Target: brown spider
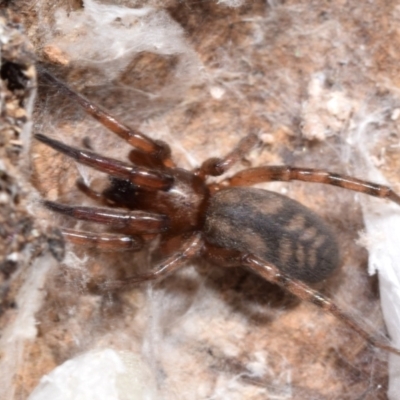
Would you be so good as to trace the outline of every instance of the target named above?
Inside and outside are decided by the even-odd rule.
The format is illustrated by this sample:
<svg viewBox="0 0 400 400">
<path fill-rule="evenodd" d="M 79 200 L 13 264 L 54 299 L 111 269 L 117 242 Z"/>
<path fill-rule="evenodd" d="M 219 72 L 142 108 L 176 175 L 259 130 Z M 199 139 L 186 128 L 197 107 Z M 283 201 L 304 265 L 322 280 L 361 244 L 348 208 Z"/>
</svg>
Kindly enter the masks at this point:
<svg viewBox="0 0 400 400">
<path fill-rule="evenodd" d="M 347 176 L 316 169 L 295 168 L 288 166 L 265 166 L 245 169 L 220 183 L 206 184 L 206 176 L 218 176 L 224 173 L 258 143 L 257 135 L 250 134 L 240 141 L 236 148 L 223 158 L 210 158 L 194 171 L 177 168 L 172 160 L 169 146 L 163 142 L 153 140 L 137 130 L 126 126 L 67 86 L 45 70 L 40 70 L 41 76 L 82 107 L 90 115 L 134 147 L 129 156 L 131 163 L 123 162 L 86 150 L 75 148 L 41 134 L 35 134 L 36 139 L 83 164 L 108 174 L 111 178 L 111 186 L 101 193 L 96 192 L 79 180 L 78 187 L 89 196 L 107 205 L 120 208 L 71 206 L 44 200 L 44 205 L 51 210 L 78 219 L 107 225 L 129 234 L 103 233 L 99 234 L 68 229 L 61 229 L 65 239 L 75 244 L 113 251 L 127 250 L 138 251 L 149 241 L 158 235 L 162 245 L 169 250 L 165 259 L 154 271 L 103 285 L 107 291 L 146 281 L 162 278 L 184 266 L 190 259 L 201 256 L 215 264 L 226 267 L 240 266 L 247 267 L 265 279 L 278 285 L 299 298 L 310 302 L 332 314 L 354 330 L 372 345 L 399 355 L 400 351 L 368 333 L 350 316 L 337 307 L 331 300 L 309 286 L 325 279 L 337 269 L 340 263 L 339 249 L 335 237 L 328 226 L 312 211 L 295 201 L 273 192 L 246 187 L 261 182 L 297 180 L 329 184 L 374 196 L 388 199 L 400 205 L 400 197 L 388 187 Z"/>
</svg>

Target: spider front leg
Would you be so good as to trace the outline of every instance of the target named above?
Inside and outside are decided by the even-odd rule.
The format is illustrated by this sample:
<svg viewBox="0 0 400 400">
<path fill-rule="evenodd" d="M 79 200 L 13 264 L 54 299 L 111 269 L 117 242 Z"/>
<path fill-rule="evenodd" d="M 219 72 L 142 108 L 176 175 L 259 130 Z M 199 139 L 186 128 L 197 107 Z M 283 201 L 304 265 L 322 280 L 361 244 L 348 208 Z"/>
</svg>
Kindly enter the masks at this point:
<svg viewBox="0 0 400 400">
<path fill-rule="evenodd" d="M 225 181 L 231 186 L 248 186 L 260 183 L 274 181 L 286 181 L 297 180 L 307 182 L 320 183 L 332 185 L 373 196 L 388 199 L 400 205 L 400 196 L 395 193 L 392 189 L 386 186 L 355 178 L 351 176 L 343 175 L 330 172 L 323 170 L 315 169 L 299 168 L 287 166 L 265 166 L 246 169 L 241 171 Z"/>
<path fill-rule="evenodd" d="M 130 211 L 115 209 L 91 207 L 69 206 L 54 202 L 48 201 L 44 201 L 43 203 L 48 209 L 74 218 L 80 220 L 84 220 L 107 225 L 121 229 L 127 229 L 130 233 L 139 234 L 149 234 L 165 232 L 169 227 L 169 221 L 168 217 L 162 214 L 151 213 L 142 211 Z"/>
<path fill-rule="evenodd" d="M 66 144 L 48 137 L 42 134 L 35 134 L 34 136 L 36 139 L 82 164 L 92 167 L 99 171 L 104 172 L 115 177 L 128 180 L 132 183 L 147 190 L 166 190 L 170 188 L 173 182 L 173 178 L 166 173 L 132 165 L 107 157 L 105 157 L 91 151 L 75 148 Z"/>
<path fill-rule="evenodd" d="M 352 317 L 341 310 L 333 301 L 307 285 L 301 281 L 293 279 L 288 275 L 282 272 L 272 264 L 265 261 L 251 254 L 241 254 L 241 265 L 246 266 L 268 281 L 276 284 L 301 299 L 312 303 L 321 308 L 325 311 L 333 315 L 356 332 L 369 343 L 374 346 L 389 352 L 400 355 L 400 350 L 387 344 L 383 341 L 375 337 L 361 327 Z"/>
<path fill-rule="evenodd" d="M 154 270 L 146 274 L 141 274 L 117 281 L 110 281 L 101 285 L 102 291 L 112 291 L 123 288 L 128 288 L 133 285 L 147 281 L 161 279 L 181 268 L 190 260 L 201 254 L 203 247 L 203 241 L 200 234 L 194 232 L 182 245 L 180 249 L 164 261 Z"/>
<path fill-rule="evenodd" d="M 135 129 L 129 127 L 119 121 L 113 116 L 70 88 L 64 83 L 51 74 L 43 68 L 39 67 L 38 70 L 40 77 L 41 77 L 55 86 L 65 95 L 75 102 L 79 104 L 84 110 L 87 113 L 97 120 L 103 125 L 133 146 L 146 153 L 150 154 L 156 159 L 160 161 L 160 164 L 171 167 L 174 164 L 170 158 L 171 152 L 170 147 L 165 142 L 153 140 L 141 132 Z"/>
</svg>

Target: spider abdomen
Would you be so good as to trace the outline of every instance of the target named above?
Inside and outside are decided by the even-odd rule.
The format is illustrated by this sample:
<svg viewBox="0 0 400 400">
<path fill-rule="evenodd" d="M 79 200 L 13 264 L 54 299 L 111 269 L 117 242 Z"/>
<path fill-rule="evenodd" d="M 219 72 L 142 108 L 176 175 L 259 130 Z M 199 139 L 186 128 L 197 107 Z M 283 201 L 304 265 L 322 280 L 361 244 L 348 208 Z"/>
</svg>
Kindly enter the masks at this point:
<svg viewBox="0 0 400 400">
<path fill-rule="evenodd" d="M 326 223 L 317 215 L 309 209 L 294 200 L 276 193 L 264 190 L 251 188 L 230 188 L 216 193 L 211 199 L 207 210 L 204 229 L 206 241 L 216 246 L 253 254 L 273 264 L 283 272 L 294 278 L 307 283 L 314 283 L 319 282 L 331 275 L 340 263 L 339 249 L 334 234 Z"/>
</svg>

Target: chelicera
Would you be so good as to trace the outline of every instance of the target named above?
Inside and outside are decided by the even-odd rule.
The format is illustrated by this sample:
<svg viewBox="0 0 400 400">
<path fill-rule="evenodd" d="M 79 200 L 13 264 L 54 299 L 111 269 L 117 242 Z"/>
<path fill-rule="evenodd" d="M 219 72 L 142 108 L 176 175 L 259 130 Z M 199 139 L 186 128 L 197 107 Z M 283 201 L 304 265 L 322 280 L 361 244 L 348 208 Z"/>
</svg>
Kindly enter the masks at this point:
<svg viewBox="0 0 400 400">
<path fill-rule="evenodd" d="M 119 289 L 142 282 L 160 279 L 181 268 L 190 260 L 201 256 L 214 264 L 225 267 L 243 266 L 265 279 L 280 286 L 301 299 L 312 303 L 335 316 L 374 346 L 399 355 L 400 351 L 366 331 L 348 314 L 343 311 L 329 299 L 310 286 L 327 278 L 340 266 L 340 253 L 336 239 L 329 226 L 311 210 L 297 202 L 274 192 L 248 187 L 261 182 L 296 180 L 323 183 L 390 200 L 400 205 L 400 197 L 388 187 L 347 176 L 316 169 L 297 168 L 288 166 L 264 166 L 245 169 L 218 183 L 207 183 L 207 178 L 223 175 L 234 164 L 240 161 L 259 142 L 256 134 L 250 134 L 241 140 L 235 148 L 223 158 L 209 158 L 197 169 L 190 171 L 179 168 L 174 164 L 168 144 L 154 140 L 135 129 L 130 128 L 67 86 L 47 71 L 40 70 L 42 78 L 58 88 L 60 92 L 79 104 L 89 114 L 133 147 L 129 155 L 129 163 L 102 156 L 90 150 L 75 148 L 41 134 L 36 134 L 35 138 L 78 162 L 108 174 L 111 182 L 108 188 L 102 192 L 96 192 L 80 180 L 77 184 L 83 192 L 101 203 L 103 207 L 72 206 L 44 200 L 44 205 L 51 210 L 76 219 L 106 225 L 113 233 L 99 233 L 62 229 L 63 238 L 74 244 L 110 251 L 138 251 L 158 237 L 164 258 L 155 270 L 123 280 L 105 283 L 103 289 L 107 291 Z"/>
</svg>

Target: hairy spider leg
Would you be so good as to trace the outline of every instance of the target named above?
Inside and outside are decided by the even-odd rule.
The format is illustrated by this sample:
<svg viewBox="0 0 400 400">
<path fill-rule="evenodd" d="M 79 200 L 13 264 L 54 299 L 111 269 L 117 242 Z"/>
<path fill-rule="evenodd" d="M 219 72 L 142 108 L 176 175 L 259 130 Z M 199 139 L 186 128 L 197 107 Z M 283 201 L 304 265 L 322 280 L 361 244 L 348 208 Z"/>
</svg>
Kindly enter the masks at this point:
<svg viewBox="0 0 400 400">
<path fill-rule="evenodd" d="M 383 341 L 373 336 L 361 327 L 352 317 L 341 310 L 333 301 L 307 285 L 301 281 L 293 279 L 288 275 L 282 272 L 272 264 L 265 261 L 251 254 L 241 254 L 241 265 L 245 266 L 249 268 L 265 279 L 280 286 L 289 292 L 293 294 L 302 300 L 310 302 L 321 308 L 325 311 L 333 315 L 356 332 L 369 343 L 374 346 L 400 356 L 400 350 L 388 345 Z"/>
<path fill-rule="evenodd" d="M 128 180 L 132 183 L 146 190 L 168 190 L 171 186 L 173 182 L 173 177 L 163 172 L 151 170 L 143 167 L 139 167 L 110 158 L 102 156 L 96 153 L 86 150 L 78 149 L 56 140 L 50 138 L 42 134 L 35 134 L 34 136 L 36 139 L 82 164 L 87 165 L 117 178 Z"/>
<path fill-rule="evenodd" d="M 169 220 L 167 216 L 160 214 L 153 213 L 135 210 L 129 211 L 117 209 L 77 206 L 70 206 L 50 201 L 43 201 L 44 206 L 51 210 L 74 218 L 79 220 L 83 220 L 108 225 L 114 228 L 126 229 L 133 234 L 146 234 L 161 233 L 167 231 L 169 227 Z"/>
<path fill-rule="evenodd" d="M 42 67 L 38 67 L 38 72 L 41 77 L 57 87 L 65 96 L 76 102 L 90 115 L 111 131 L 112 131 L 131 145 L 146 153 L 150 153 L 154 158 L 159 160 L 163 164 L 161 165 L 174 166 L 170 158 L 171 152 L 169 145 L 162 141 L 157 141 L 152 139 L 138 130 L 129 127 L 119 121 L 110 114 L 82 96 L 69 87 Z"/>
<path fill-rule="evenodd" d="M 106 282 L 100 286 L 103 291 L 113 291 L 117 289 L 128 288 L 132 285 L 152 280 L 161 279 L 183 267 L 184 267 L 188 260 L 192 259 L 200 255 L 200 254 L 203 249 L 203 241 L 200 233 L 193 233 L 181 246 L 179 250 L 165 260 L 156 268 L 151 272 L 134 276 L 121 280 Z"/>
<path fill-rule="evenodd" d="M 298 168 L 287 166 L 265 166 L 246 169 L 237 173 L 225 181 L 231 186 L 248 186 L 263 182 L 278 181 L 286 181 L 297 180 L 307 182 L 320 183 L 332 185 L 373 196 L 388 199 L 400 205 L 400 196 L 395 193 L 392 189 L 387 186 L 378 184 L 348 176 L 317 169 Z"/>
<path fill-rule="evenodd" d="M 253 133 L 251 133 L 241 140 L 234 149 L 223 158 L 210 158 L 203 162 L 200 168 L 196 171 L 194 173 L 200 177 L 204 178 L 208 175 L 213 176 L 219 176 L 225 173 L 229 169 L 236 163 L 243 159 L 244 156 L 253 148 L 257 145 L 260 141 L 257 135 Z"/>
<path fill-rule="evenodd" d="M 122 234 L 106 233 L 101 233 L 97 234 L 95 233 L 63 228 L 61 232 L 64 238 L 75 245 L 84 246 L 88 248 L 97 249 L 103 251 L 110 251 L 114 252 L 121 251 L 140 251 L 143 247 L 143 241 L 140 237 L 123 235 Z"/>
</svg>

